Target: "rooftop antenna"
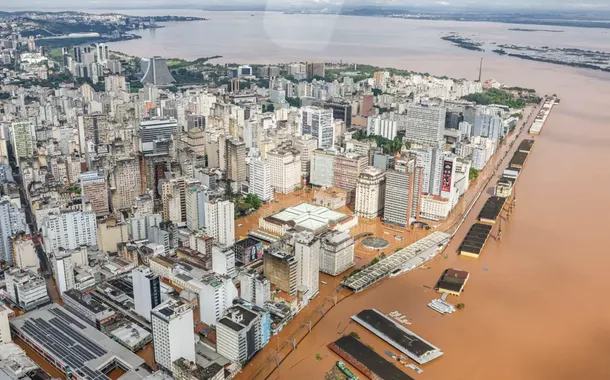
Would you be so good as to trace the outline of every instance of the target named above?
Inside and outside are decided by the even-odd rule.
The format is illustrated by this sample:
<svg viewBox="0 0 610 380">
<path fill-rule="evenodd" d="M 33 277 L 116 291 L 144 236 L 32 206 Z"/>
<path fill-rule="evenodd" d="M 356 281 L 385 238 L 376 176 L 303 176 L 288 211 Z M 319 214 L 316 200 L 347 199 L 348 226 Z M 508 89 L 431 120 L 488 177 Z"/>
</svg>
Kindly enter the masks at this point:
<svg viewBox="0 0 610 380">
<path fill-rule="evenodd" d="M 483 57 L 481 57 L 480 61 L 479 74 L 478 81 L 480 84 L 482 77 L 482 71 L 483 61 Z"/>
</svg>

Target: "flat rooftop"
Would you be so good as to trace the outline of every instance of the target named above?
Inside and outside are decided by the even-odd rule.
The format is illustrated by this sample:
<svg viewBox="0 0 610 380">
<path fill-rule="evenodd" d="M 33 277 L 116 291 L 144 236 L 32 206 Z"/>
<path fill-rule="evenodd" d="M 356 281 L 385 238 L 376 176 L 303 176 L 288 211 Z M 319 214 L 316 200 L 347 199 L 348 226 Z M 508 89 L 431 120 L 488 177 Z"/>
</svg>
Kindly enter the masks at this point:
<svg viewBox="0 0 610 380">
<path fill-rule="evenodd" d="M 424 364 L 443 355 L 443 352 L 437 347 L 428 342 L 409 330 L 399 325 L 375 309 L 366 309 L 351 318 L 388 343 L 408 356 L 419 364 Z"/>
<path fill-rule="evenodd" d="M 467 253 L 475 255 L 479 255 L 489 236 L 492 228 L 492 226 L 487 224 L 475 223 L 471 227 L 465 238 L 462 243 L 460 249 L 460 253 Z"/>
<path fill-rule="evenodd" d="M 517 151 L 513 156 L 509 164 L 509 167 L 515 167 L 519 168 L 523 166 L 528 155 L 528 153 L 520 152 L 522 151 Z"/>
<path fill-rule="evenodd" d="M 306 230 L 315 231 L 340 222 L 348 218 L 345 214 L 334 211 L 327 208 L 306 203 L 301 203 L 299 205 L 287 208 L 264 219 L 268 222 L 283 225 L 288 224 L 293 227 Z"/>
<path fill-rule="evenodd" d="M 491 196 L 486 202 L 478 216 L 479 221 L 485 221 L 495 223 L 506 201 L 505 197 Z"/>
<path fill-rule="evenodd" d="M 23 338 L 27 338 L 31 344 L 39 347 L 52 357 L 48 360 L 55 361 L 64 367 L 69 367 L 79 379 L 110 380 L 102 371 L 114 362 L 127 372 L 120 378 L 132 378 L 137 371 L 139 379 L 146 376 L 150 373 L 137 368 L 144 364 L 144 360 L 86 323 L 57 304 L 52 304 L 30 312 L 11 321 L 11 326 Z"/>
<path fill-rule="evenodd" d="M 528 153 L 530 152 L 535 142 L 535 140 L 531 139 L 526 139 L 522 141 L 519 146 L 518 149 L 519 152 Z"/>
</svg>

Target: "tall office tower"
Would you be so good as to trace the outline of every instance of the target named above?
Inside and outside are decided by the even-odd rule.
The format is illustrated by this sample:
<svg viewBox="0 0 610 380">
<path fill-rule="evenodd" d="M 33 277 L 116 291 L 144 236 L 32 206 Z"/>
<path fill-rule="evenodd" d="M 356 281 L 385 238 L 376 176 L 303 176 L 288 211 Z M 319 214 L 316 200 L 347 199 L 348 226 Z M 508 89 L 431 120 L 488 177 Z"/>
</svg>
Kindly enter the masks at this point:
<svg viewBox="0 0 610 380">
<path fill-rule="evenodd" d="M 235 217 L 234 212 L 234 204 L 229 201 L 213 201 L 205 203 L 204 207 L 205 218 L 206 224 L 206 228 L 208 235 L 214 238 L 220 245 L 231 246 L 235 243 L 235 228 L 234 221 Z"/>
<path fill-rule="evenodd" d="M 357 185 L 359 175 L 365 170 L 368 164 L 368 157 L 363 155 L 359 155 L 355 153 L 344 153 L 336 156 L 334 162 L 333 173 L 333 186 L 345 190 L 347 193 L 347 202 L 352 203 L 355 198 L 355 192 Z"/>
<path fill-rule="evenodd" d="M 333 147 L 335 142 L 333 118 L 333 111 L 330 109 L 325 109 L 317 107 L 302 107 L 301 112 L 302 123 L 301 130 L 301 134 L 310 134 L 317 142 L 318 148 L 327 149 Z"/>
<path fill-rule="evenodd" d="M 217 274 L 229 276 L 230 278 L 234 278 L 236 274 L 235 265 L 235 253 L 230 247 L 226 246 L 212 246 L 212 270 Z"/>
<path fill-rule="evenodd" d="M 491 111 L 487 110 L 482 113 L 478 112 L 475 116 L 473 131 L 473 136 L 487 137 L 495 141 L 499 140 L 500 137 L 504 135 L 503 131 L 502 118 L 496 114 L 493 114 Z"/>
<path fill-rule="evenodd" d="M 108 186 L 102 173 L 96 172 L 86 172 L 81 174 L 81 185 L 82 195 L 85 202 L 89 202 L 91 205 L 91 210 L 98 215 L 104 215 L 109 213 L 109 203 Z"/>
<path fill-rule="evenodd" d="M 363 98 L 360 114 L 365 117 L 369 117 L 373 114 L 374 102 L 374 96 L 370 94 L 369 95 L 365 95 Z"/>
<path fill-rule="evenodd" d="M 441 177 L 444 153 L 439 144 L 438 146 L 428 146 L 410 150 L 410 152 L 417 156 L 417 165 L 423 168 L 423 177 L 422 192 L 435 195 L 440 195 L 441 185 Z"/>
<path fill-rule="evenodd" d="M 32 126 L 30 122 L 17 122 L 11 124 L 11 140 L 14 151 L 15 157 L 18 164 L 20 158 L 29 158 L 33 157 L 34 148 L 33 139 L 34 134 L 32 130 Z"/>
<path fill-rule="evenodd" d="M 300 152 L 301 156 L 301 175 L 303 178 L 308 179 L 310 175 L 311 161 L 314 149 L 317 149 L 317 140 L 313 139 L 311 135 L 302 135 L 294 139 L 293 143 L 294 147 Z"/>
<path fill-rule="evenodd" d="M 182 223 L 183 219 L 181 198 L 182 188 L 184 185 L 184 179 L 180 180 L 176 179 L 171 179 L 162 183 L 161 190 L 161 196 L 163 208 L 163 214 L 164 220 L 177 224 Z M 186 208 L 186 201 L 185 203 L 185 210 Z"/>
<path fill-rule="evenodd" d="M 208 188 L 200 184 L 192 184 L 187 186 L 185 194 L 186 202 L 186 224 L 188 229 L 192 231 L 197 231 L 200 229 L 205 228 L 206 224 L 205 215 L 205 205 L 209 200 L 209 192 Z"/>
<path fill-rule="evenodd" d="M 296 235 L 294 251 L 294 255 L 297 261 L 297 275 L 299 288 L 305 289 L 306 297 L 309 299 L 313 298 L 319 291 L 320 252 L 321 248 L 320 238 L 315 237 L 312 233 L 306 232 L 302 232 Z"/>
<path fill-rule="evenodd" d="M 325 63 L 323 62 L 306 62 L 306 72 L 307 78 L 320 77 L 324 77 L 325 75 Z"/>
<path fill-rule="evenodd" d="M 271 291 L 269 279 L 254 270 L 246 270 L 240 272 L 239 277 L 240 280 L 241 298 L 260 307 L 264 307 L 264 304 L 271 299 Z"/>
<path fill-rule="evenodd" d="M 114 169 L 112 169 L 113 182 L 114 186 L 111 187 L 112 197 L 112 207 L 115 211 L 128 209 L 133 205 L 136 199 L 140 195 L 141 183 L 141 178 L 140 167 L 138 159 L 134 157 L 116 158 Z"/>
<path fill-rule="evenodd" d="M 272 178 L 271 166 L 268 161 L 260 159 L 262 157 L 253 157 L 250 163 L 250 180 L 249 193 L 254 194 L 263 202 L 267 202 L 273 200 L 273 189 L 271 185 L 271 176 Z"/>
<path fill-rule="evenodd" d="M 160 280 L 158 275 L 152 273 L 148 267 L 144 266 L 141 266 L 132 271 L 131 275 L 133 284 L 133 289 L 135 308 L 135 312 L 150 322 L 151 320 L 151 311 L 158 306 L 161 302 Z"/>
<path fill-rule="evenodd" d="M 350 235 L 348 231 L 329 231 L 321 237 L 321 244 L 319 264 L 321 272 L 334 276 L 341 274 L 354 265 L 354 238 Z"/>
<path fill-rule="evenodd" d="M 61 248 L 68 250 L 77 248 L 81 246 L 96 246 L 98 243 L 96 229 L 96 215 L 92 212 L 74 211 L 76 212 L 54 213 L 49 214 L 42 222 L 42 233 L 44 240 L 45 250 L 47 253 L 54 252 Z"/>
<path fill-rule="evenodd" d="M 152 120 L 145 120 L 140 122 L 139 132 L 140 142 L 139 148 L 143 155 L 147 157 L 155 157 L 169 155 L 172 149 L 173 136 L 177 128 L 177 119 L 154 119 Z"/>
<path fill-rule="evenodd" d="M 458 190 L 455 185 L 456 177 L 456 169 L 458 165 L 457 161 L 458 157 L 452 153 L 448 153 L 444 155 L 442 162 L 443 162 L 442 170 L 441 189 L 440 196 L 450 201 L 450 205 L 451 209 L 457 204 L 460 195 Z"/>
<path fill-rule="evenodd" d="M 96 146 L 110 143 L 109 132 L 109 128 L 108 124 L 107 115 L 99 113 L 88 115 L 84 116 L 84 127 L 85 137 L 87 141 L 92 141 Z"/>
<path fill-rule="evenodd" d="M 286 194 L 294 191 L 296 187 L 301 184 L 301 155 L 299 151 L 286 142 L 278 147 L 267 152 L 267 158 L 271 168 L 271 185 L 274 191 L 279 193 Z"/>
<path fill-rule="evenodd" d="M 0 305 L 0 344 L 3 344 L 12 342 L 9 320 L 9 315 L 14 314 L 14 311 L 10 309 L 7 305 Z"/>
<path fill-rule="evenodd" d="M 233 181 L 239 184 L 246 180 L 246 164 L 245 159 L 246 155 L 246 151 L 244 142 L 234 139 L 226 139 L 226 175 L 228 180 Z"/>
<path fill-rule="evenodd" d="M 334 174 L 335 160 L 337 156 L 337 152 L 333 150 L 326 151 L 321 149 L 316 149 L 312 154 L 310 178 L 310 184 L 322 187 L 334 187 Z"/>
<path fill-rule="evenodd" d="M 266 250 L 264 253 L 263 265 L 264 263 L 264 274 L 276 287 L 292 296 L 296 296 L 298 288 L 298 263 L 296 257 L 284 251 Z"/>
<path fill-rule="evenodd" d="M 408 226 L 412 220 L 416 219 L 419 213 L 421 195 L 423 178 L 422 177 L 422 169 L 416 165 L 416 160 L 415 156 L 406 155 L 401 157 L 396 157 L 395 168 L 386 172 L 386 194 L 384 206 L 384 216 L 383 218 L 386 223 L 396 224 L 402 226 Z"/>
<path fill-rule="evenodd" d="M 148 229 L 154 226 L 158 226 L 163 221 L 161 214 L 153 214 L 143 215 L 137 214 L 139 215 L 132 215 L 127 219 L 128 229 L 128 236 L 129 240 L 137 241 L 142 240 L 148 240 Z"/>
<path fill-rule="evenodd" d="M 71 253 L 64 251 L 55 251 L 52 255 L 51 261 L 53 266 L 53 272 L 57 286 L 60 295 L 69 290 L 75 288 L 75 280 L 74 265 Z"/>
<path fill-rule="evenodd" d="M 202 322 L 210 326 L 215 325 L 229 307 L 233 304 L 233 300 L 238 297 L 238 292 L 230 277 L 210 273 L 202 277 L 200 281 L 201 285 L 201 289 L 199 293 L 200 313 L 200 318 Z"/>
<path fill-rule="evenodd" d="M 268 343 L 270 336 L 270 316 L 269 312 L 257 309 L 249 309 L 241 305 L 237 305 L 227 310 L 226 315 L 217 323 L 217 352 L 233 362 L 247 362 L 258 351 Z"/>
<path fill-rule="evenodd" d="M 74 47 L 73 48 L 73 56 L 75 63 L 82 63 L 82 49 L 80 46 L 76 46 Z"/>
<path fill-rule="evenodd" d="M 355 210 L 355 214 L 366 219 L 373 219 L 383 214 L 384 204 L 384 200 L 386 196 L 386 174 L 385 170 L 373 167 L 368 167 L 359 175 L 356 191 Z"/>
<path fill-rule="evenodd" d="M 142 83 L 147 84 L 152 84 L 158 86 L 170 86 L 176 82 L 168 69 L 166 61 L 159 57 L 154 57 L 152 58 L 143 58 L 141 61 L 141 70 L 144 75 L 141 80 Z"/>
<path fill-rule="evenodd" d="M 193 321 L 193 311 L 189 305 L 178 299 L 171 299 L 155 307 L 151 312 L 154 347 L 154 352 L 155 362 L 161 367 L 171 372 L 173 361 L 184 358 L 195 363 L 196 357 Z"/>
<path fill-rule="evenodd" d="M 389 118 L 385 117 L 377 116 L 369 117 L 367 121 L 367 135 L 377 135 L 392 140 L 397 136 L 398 128 L 398 122 Z"/>
<path fill-rule="evenodd" d="M 109 50 L 107 45 L 102 43 L 96 45 L 97 55 L 97 62 L 101 64 L 103 64 L 107 62 L 109 58 Z"/>
<path fill-rule="evenodd" d="M 333 119 L 337 120 L 341 120 L 345 123 L 345 128 L 350 128 L 352 124 L 352 105 L 349 103 L 333 102 L 329 101 L 329 102 L 324 103 L 323 107 L 327 109 L 331 109 L 333 112 Z"/>
<path fill-rule="evenodd" d="M 405 138 L 409 141 L 420 144 L 425 144 L 434 146 L 438 146 L 439 142 L 443 141 L 443 137 L 446 115 L 446 108 L 438 107 L 433 107 L 415 106 L 413 105 L 408 107 L 407 116 Z"/>
<path fill-rule="evenodd" d="M 8 197 L 3 197 L 0 201 L 0 259 L 4 261 L 10 265 L 14 264 L 13 247 L 11 243 L 11 237 L 16 234 L 23 232 L 29 232 L 24 211 L 13 204 Z"/>
</svg>

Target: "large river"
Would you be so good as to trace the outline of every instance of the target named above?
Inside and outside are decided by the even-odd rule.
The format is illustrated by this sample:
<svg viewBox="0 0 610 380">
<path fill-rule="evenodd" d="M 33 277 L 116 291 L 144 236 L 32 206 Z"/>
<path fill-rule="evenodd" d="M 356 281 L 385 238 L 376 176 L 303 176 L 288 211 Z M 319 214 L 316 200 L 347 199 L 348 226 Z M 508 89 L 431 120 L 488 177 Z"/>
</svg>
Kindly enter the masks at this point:
<svg viewBox="0 0 610 380">
<path fill-rule="evenodd" d="M 571 47 L 610 51 L 610 35 L 607 30 L 566 28 L 564 33 L 530 33 L 507 31 L 514 25 L 483 23 L 433 22 L 371 18 L 250 13 L 174 11 L 162 11 L 157 14 L 200 15 L 212 20 L 203 22 L 169 24 L 164 29 L 140 32 L 144 39 L 110 44 L 112 49 L 139 56 L 156 55 L 192 59 L 204 56 L 222 55 L 220 62 L 267 63 L 303 60 L 349 61 L 396 67 L 440 75 L 476 79 L 480 57 L 485 57 L 483 76 L 513 85 L 536 88 L 542 93 L 557 93 L 563 101 L 553 111 L 536 144 L 518 184 L 519 203 L 500 243 L 490 242 L 478 260 L 458 256 L 450 251 L 448 259 L 434 262 L 431 270 L 419 270 L 393 279 L 349 298 L 331 311 L 273 376 L 289 379 L 317 379 L 332 365 L 331 357 L 316 361 L 316 354 L 329 353 L 325 345 L 336 339 L 339 326 L 344 329 L 351 316 L 366 307 L 375 307 L 384 312 L 399 310 L 413 320 L 412 329 L 445 351 L 443 358 L 423 366 L 424 374 L 411 376 L 422 379 L 610 379 L 610 303 L 604 297 L 609 288 L 610 254 L 608 239 L 610 225 L 610 74 L 461 50 L 440 39 L 438 34 L 452 31 L 501 43 Z M 454 315 L 441 317 L 425 306 L 435 296 L 421 285 L 432 285 L 447 266 L 471 271 L 471 277 L 461 300 L 467 307 Z M 371 341 L 378 339 L 361 331 L 362 338 Z"/>
</svg>

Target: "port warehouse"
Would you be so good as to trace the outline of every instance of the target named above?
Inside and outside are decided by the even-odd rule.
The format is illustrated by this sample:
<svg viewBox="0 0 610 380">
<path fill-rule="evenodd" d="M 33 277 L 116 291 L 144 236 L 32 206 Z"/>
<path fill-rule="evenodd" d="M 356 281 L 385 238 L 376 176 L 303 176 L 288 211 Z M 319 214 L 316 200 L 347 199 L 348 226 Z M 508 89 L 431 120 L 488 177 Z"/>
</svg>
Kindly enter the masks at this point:
<svg viewBox="0 0 610 380">
<path fill-rule="evenodd" d="M 436 290 L 442 293 L 446 293 L 451 295 L 460 296 L 464 288 L 469 277 L 469 273 L 465 271 L 450 268 L 444 271 L 436 285 Z"/>
<path fill-rule="evenodd" d="M 350 318 L 388 343 L 419 364 L 425 364 L 443 355 L 443 352 L 437 347 L 433 345 L 409 330 L 401 326 L 375 309 L 366 309 Z"/>
<path fill-rule="evenodd" d="M 411 270 L 419 265 L 423 262 L 432 258 L 439 252 L 449 240 L 451 235 L 447 233 L 436 231 L 424 238 L 408 246 L 353 275 L 341 283 L 346 287 L 356 292 L 361 291 L 389 275 L 396 270 Z"/>
<path fill-rule="evenodd" d="M 478 216 L 478 220 L 484 223 L 495 224 L 498 217 L 504 206 L 506 201 L 506 197 L 491 196 L 486 202 Z"/>
<path fill-rule="evenodd" d="M 529 130 L 529 134 L 534 135 L 539 135 L 554 105 L 558 103 L 556 97 L 549 98 L 551 99 L 546 99 L 535 120 Z"/>
<path fill-rule="evenodd" d="M 492 227 L 490 224 L 474 223 L 471 227 L 465 238 L 462 243 L 459 253 L 466 256 L 477 258 L 480 254 L 483 248 L 489 237 Z"/>
<path fill-rule="evenodd" d="M 340 338 L 336 341 L 328 345 L 329 349 L 334 352 L 369 378 L 373 379 L 396 380 L 412 380 L 414 379 L 401 371 L 388 361 L 376 353 L 359 340 L 349 335 Z"/>
<path fill-rule="evenodd" d="M 10 321 L 12 331 L 25 343 L 59 370 L 66 374 L 70 373 L 72 379 L 104 380 L 111 380 L 104 374 L 118 367 L 126 372 L 121 378 L 132 380 L 136 380 L 144 378 L 150 374 L 143 359 L 120 345 L 57 304 L 52 304 L 36 310 Z"/>
</svg>

